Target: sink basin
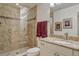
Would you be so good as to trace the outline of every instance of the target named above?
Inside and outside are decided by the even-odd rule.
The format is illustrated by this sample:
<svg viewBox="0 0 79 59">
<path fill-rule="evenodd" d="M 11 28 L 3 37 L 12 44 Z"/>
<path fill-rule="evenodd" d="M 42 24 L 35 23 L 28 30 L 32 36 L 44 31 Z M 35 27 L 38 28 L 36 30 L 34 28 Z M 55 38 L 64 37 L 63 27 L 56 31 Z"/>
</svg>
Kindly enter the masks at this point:
<svg viewBox="0 0 79 59">
<path fill-rule="evenodd" d="M 70 40 L 57 40 L 52 42 L 54 42 L 54 43 L 65 46 L 72 47 L 79 49 L 79 42 L 74 41 Z"/>
<path fill-rule="evenodd" d="M 63 41 L 74 44 L 78 44 L 79 46 L 79 42 L 71 40 L 63 40 Z"/>
</svg>

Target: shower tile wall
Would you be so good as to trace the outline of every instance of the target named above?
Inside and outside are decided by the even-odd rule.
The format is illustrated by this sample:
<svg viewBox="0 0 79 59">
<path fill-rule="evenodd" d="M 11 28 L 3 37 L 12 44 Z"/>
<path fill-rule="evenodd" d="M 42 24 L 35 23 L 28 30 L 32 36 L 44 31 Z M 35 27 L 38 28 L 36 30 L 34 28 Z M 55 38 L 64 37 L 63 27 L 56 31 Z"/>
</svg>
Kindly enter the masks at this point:
<svg viewBox="0 0 79 59">
<path fill-rule="evenodd" d="M 28 40 L 27 44 L 29 47 L 33 47 L 37 46 L 37 41 L 36 34 L 36 30 L 37 24 L 36 26 L 37 22 L 36 24 L 37 20 L 37 17 L 36 19 L 37 13 L 37 6 L 36 6 L 32 8 L 28 11 L 28 15 L 27 20 L 28 18 L 27 23 L 27 32 Z"/>
<path fill-rule="evenodd" d="M 4 50 L 6 47 L 7 46 L 9 45 L 9 41 L 11 40 L 8 39 L 11 39 L 11 35 L 10 37 L 11 33 L 10 31 L 12 30 L 8 27 L 10 27 L 10 24 L 7 24 L 9 20 L 8 21 L 4 20 L 6 19 L 0 18 L 0 50 Z M 5 47 L 5 48 L 4 49 L 4 47 Z"/>
<path fill-rule="evenodd" d="M 0 4 L 0 53 L 1 53 L 13 50 L 23 47 L 27 46 L 26 45 L 26 44 L 21 42 L 22 40 L 20 32 L 20 8 L 14 5 L 10 4 Z"/>
</svg>

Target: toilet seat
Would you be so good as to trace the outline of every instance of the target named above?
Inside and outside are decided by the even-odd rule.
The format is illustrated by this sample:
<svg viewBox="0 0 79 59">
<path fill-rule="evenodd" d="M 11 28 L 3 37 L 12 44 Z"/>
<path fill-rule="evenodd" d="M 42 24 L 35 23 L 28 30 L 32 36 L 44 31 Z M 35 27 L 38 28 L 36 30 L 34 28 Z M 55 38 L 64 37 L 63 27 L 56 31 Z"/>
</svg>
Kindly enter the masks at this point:
<svg viewBox="0 0 79 59">
<path fill-rule="evenodd" d="M 31 56 L 35 56 L 39 54 L 40 54 L 40 49 L 37 47 L 33 47 L 35 48 L 31 48 L 27 50 L 27 55 Z"/>
</svg>

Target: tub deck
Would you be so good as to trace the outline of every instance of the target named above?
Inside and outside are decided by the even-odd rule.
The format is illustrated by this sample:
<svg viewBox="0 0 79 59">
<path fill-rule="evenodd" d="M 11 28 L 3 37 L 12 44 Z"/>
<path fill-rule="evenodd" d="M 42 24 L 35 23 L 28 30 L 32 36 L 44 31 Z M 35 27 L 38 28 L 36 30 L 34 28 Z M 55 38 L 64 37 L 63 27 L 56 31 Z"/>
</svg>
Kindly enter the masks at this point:
<svg viewBox="0 0 79 59">
<path fill-rule="evenodd" d="M 15 50 L 9 52 L 3 53 L 0 54 L 0 56 L 25 56 L 26 55 L 26 51 L 30 48 L 29 47 L 26 47 L 22 48 Z"/>
</svg>

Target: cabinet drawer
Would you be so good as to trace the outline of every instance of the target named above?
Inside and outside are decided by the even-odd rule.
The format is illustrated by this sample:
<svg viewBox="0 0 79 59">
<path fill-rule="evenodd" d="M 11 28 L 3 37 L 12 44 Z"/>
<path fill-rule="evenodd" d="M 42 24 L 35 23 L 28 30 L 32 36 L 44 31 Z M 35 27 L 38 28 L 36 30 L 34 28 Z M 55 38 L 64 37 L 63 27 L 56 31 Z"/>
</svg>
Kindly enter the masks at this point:
<svg viewBox="0 0 79 59">
<path fill-rule="evenodd" d="M 59 46 L 58 52 L 62 55 L 65 56 L 72 56 L 72 49 L 71 49 L 64 47 Z"/>
<path fill-rule="evenodd" d="M 79 56 L 79 51 L 73 50 L 74 57 L 75 56 Z"/>
</svg>

